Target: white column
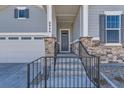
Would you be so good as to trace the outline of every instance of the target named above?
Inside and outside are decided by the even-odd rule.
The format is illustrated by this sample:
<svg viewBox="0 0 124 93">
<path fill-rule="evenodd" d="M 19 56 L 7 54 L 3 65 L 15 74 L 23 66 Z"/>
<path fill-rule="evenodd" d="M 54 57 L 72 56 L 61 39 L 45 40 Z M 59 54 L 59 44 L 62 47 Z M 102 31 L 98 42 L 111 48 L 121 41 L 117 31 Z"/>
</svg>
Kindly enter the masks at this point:
<svg viewBox="0 0 124 93">
<path fill-rule="evenodd" d="M 49 36 L 52 36 L 52 5 L 47 5 L 47 31 L 49 34 Z"/>
<path fill-rule="evenodd" d="M 88 5 L 83 5 L 83 37 L 87 37 L 88 35 Z"/>
</svg>

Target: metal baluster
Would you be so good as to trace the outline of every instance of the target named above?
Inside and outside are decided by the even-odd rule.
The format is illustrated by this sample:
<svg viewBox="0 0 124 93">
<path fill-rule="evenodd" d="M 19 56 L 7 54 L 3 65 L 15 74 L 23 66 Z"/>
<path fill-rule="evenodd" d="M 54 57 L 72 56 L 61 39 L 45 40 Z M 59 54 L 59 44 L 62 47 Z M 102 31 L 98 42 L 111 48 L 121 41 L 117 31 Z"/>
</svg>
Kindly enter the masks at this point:
<svg viewBox="0 0 124 93">
<path fill-rule="evenodd" d="M 38 59 L 36 62 L 37 65 L 36 68 L 37 69 L 36 78 L 37 85 L 36 86 L 38 89 Z"/>
<path fill-rule="evenodd" d="M 93 80 L 93 68 L 94 66 L 93 66 L 94 57 L 92 58 L 91 65 L 92 66 L 92 69 L 91 69 L 91 79 Z M 93 85 L 93 84 L 92 84 Z M 93 87 L 93 86 L 92 87 Z"/>
<path fill-rule="evenodd" d="M 93 69 L 92 73 L 93 73 L 92 79 L 94 80 L 94 76 L 96 75 L 94 75 L 95 67 L 95 62 L 94 64 L 95 61 L 95 57 L 93 60 Z"/>
<path fill-rule="evenodd" d="M 52 71 L 51 73 L 52 67 L 52 58 L 50 58 L 50 64 L 49 62 L 50 66 L 49 72 L 50 82 L 50 89 L 52 86 L 52 82 L 51 75 Z"/>
<path fill-rule="evenodd" d="M 30 88 L 30 64 L 27 64 L 27 88 Z"/>
<path fill-rule="evenodd" d="M 92 81 L 91 76 L 91 72 L 92 68 L 91 70 L 92 66 L 91 65 L 92 57 L 90 57 L 90 62 L 89 60 L 90 65 L 89 63 L 90 67 L 89 68 L 90 72 L 89 70 L 90 78 L 90 88 L 91 86 Z"/>
<path fill-rule="evenodd" d="M 54 74 L 53 72 L 54 76 L 53 75 L 54 80 L 53 78 L 54 88 L 56 87 L 56 81 L 55 77 L 56 69 L 56 63 L 57 59 L 58 58 L 54 57 Z"/>
<path fill-rule="evenodd" d="M 70 59 L 65 57 L 65 69 L 64 74 L 65 72 L 65 78 L 64 76 L 65 80 L 64 83 L 64 87 L 68 88 L 66 87 L 68 87 L 69 79 L 69 73 L 70 67 L 69 69 L 70 62 L 69 64 Z"/>
<path fill-rule="evenodd" d="M 68 75 L 69 82 L 69 86 L 67 87 L 71 87 L 72 83 L 71 84 L 72 79 L 71 81 L 71 75 L 68 71 L 68 73 L 69 77 Z M 71 60 L 71 58 L 68 64 L 69 64 L 69 69 L 71 69 L 71 64 L 70 66 Z M 72 57 L 72 63 L 74 59 Z M 73 65 L 72 64 L 72 66 L 73 66 Z"/>
<path fill-rule="evenodd" d="M 99 65 L 100 65 L 99 61 L 100 63 L 100 57 L 98 57 L 98 88 L 100 87 L 100 66 Z"/>
<path fill-rule="evenodd" d="M 39 81 L 40 85 L 40 89 L 42 86 L 41 87 L 42 81 L 41 77 L 42 79 L 41 74 L 41 60 L 43 59 L 40 59 L 40 64 L 39 62 L 40 67 L 39 71 L 40 69 L 40 75 L 39 79 L 40 83 Z"/>
<path fill-rule="evenodd" d="M 62 75 L 62 81 L 61 82 L 63 88 L 64 86 L 64 82 L 63 82 L 65 74 L 64 76 L 64 61 L 63 60 L 65 59 L 62 59 L 62 70 L 61 68 L 62 72 L 61 71 Z"/>
<path fill-rule="evenodd" d="M 74 67 L 73 68 L 74 72 L 73 70 L 74 75 L 72 73 L 72 76 L 74 76 L 74 88 L 76 87 L 76 82 L 75 84 L 76 76 L 75 78 L 76 74 L 75 69 L 76 68 L 75 64 L 76 66 L 75 61 L 76 63 L 76 58 L 74 58 Z"/>
<path fill-rule="evenodd" d="M 79 87 L 83 87 L 83 73 L 84 71 L 82 62 L 82 58 L 80 56 L 81 62 L 81 82 L 80 80 L 81 86 Z"/>
<path fill-rule="evenodd" d="M 86 89 L 87 87 L 87 76 L 88 78 L 87 73 L 87 57 L 86 60 Z"/>
<path fill-rule="evenodd" d="M 61 61 L 61 60 L 60 56 L 58 59 L 58 63 L 57 66 L 58 64 L 57 69 L 57 75 L 58 73 L 57 78 L 58 76 L 57 83 L 57 88 L 59 88 L 59 73 L 60 73 L 59 69 L 59 65 Z"/>
<path fill-rule="evenodd" d="M 45 88 L 47 88 L 47 58 L 45 56 Z"/>
<path fill-rule="evenodd" d="M 34 61 L 32 64 L 32 85 L 33 83 L 32 87 L 34 88 Z"/>
<path fill-rule="evenodd" d="M 77 72 L 76 70 L 77 74 L 77 88 L 78 88 L 80 84 L 79 79 L 80 81 L 80 74 L 79 76 L 80 71 L 79 62 L 79 58 L 77 58 Z"/>
</svg>

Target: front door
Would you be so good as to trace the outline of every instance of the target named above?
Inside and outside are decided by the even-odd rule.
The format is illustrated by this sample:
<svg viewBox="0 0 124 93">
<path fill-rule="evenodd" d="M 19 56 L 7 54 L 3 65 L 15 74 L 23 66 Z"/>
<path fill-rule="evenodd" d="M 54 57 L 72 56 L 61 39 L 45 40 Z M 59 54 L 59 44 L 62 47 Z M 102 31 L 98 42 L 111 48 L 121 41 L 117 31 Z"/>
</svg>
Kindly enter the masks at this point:
<svg viewBox="0 0 124 93">
<path fill-rule="evenodd" d="M 68 52 L 69 50 L 69 30 L 61 30 L 61 51 L 64 52 Z"/>
</svg>

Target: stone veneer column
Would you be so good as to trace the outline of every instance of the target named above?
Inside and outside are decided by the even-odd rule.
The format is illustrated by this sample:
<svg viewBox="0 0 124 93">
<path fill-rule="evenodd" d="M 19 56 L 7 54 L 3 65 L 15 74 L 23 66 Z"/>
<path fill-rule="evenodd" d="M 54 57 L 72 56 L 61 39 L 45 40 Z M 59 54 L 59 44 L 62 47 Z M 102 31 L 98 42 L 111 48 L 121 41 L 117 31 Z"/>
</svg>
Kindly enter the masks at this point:
<svg viewBox="0 0 124 93">
<path fill-rule="evenodd" d="M 56 39 L 57 38 L 51 37 L 44 37 L 45 50 L 45 56 L 54 56 L 55 45 Z"/>
<path fill-rule="evenodd" d="M 86 48 L 91 47 L 92 47 L 92 37 L 80 37 L 80 40 L 81 42 Z"/>
</svg>

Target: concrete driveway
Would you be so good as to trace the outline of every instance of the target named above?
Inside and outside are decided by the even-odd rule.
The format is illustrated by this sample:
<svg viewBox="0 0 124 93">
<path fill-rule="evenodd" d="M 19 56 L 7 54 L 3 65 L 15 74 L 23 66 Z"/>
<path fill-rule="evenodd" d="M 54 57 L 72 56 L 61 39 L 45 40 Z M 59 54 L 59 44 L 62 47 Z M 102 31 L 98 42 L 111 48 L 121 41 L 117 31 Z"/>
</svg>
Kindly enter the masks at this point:
<svg viewBox="0 0 124 93">
<path fill-rule="evenodd" d="M 27 69 L 26 68 L 26 64 L 20 63 L 0 63 L 0 88 L 22 88 L 26 87 L 26 85 L 27 79 L 26 81 L 27 77 L 26 71 Z"/>
</svg>

